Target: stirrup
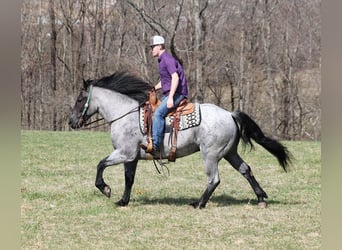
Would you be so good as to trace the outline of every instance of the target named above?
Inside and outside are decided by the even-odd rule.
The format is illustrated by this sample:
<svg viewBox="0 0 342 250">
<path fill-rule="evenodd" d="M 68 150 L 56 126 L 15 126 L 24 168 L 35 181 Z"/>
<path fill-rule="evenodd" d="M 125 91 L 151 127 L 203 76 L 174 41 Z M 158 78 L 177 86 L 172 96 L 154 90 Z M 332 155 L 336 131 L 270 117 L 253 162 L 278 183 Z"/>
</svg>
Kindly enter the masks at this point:
<svg viewBox="0 0 342 250">
<path fill-rule="evenodd" d="M 140 144 L 140 147 L 147 153 L 153 154 L 153 152 L 158 151 L 159 153 L 159 150 L 156 150 L 154 149 L 152 144 L 144 145 L 146 144 Z"/>
</svg>

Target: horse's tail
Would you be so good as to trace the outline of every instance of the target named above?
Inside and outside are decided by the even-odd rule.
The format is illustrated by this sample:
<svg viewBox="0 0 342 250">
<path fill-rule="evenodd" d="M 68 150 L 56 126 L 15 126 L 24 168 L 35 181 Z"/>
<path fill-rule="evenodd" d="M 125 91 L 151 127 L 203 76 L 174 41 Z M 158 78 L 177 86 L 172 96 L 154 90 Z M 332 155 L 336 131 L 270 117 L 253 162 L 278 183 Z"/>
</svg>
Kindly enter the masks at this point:
<svg viewBox="0 0 342 250">
<path fill-rule="evenodd" d="M 249 117 L 246 113 L 239 111 L 233 111 L 232 116 L 235 121 L 239 126 L 238 126 L 242 140 L 244 144 L 249 144 L 253 149 L 254 147 L 252 143 L 251 138 L 277 158 L 278 161 L 286 173 L 286 169 L 291 162 L 291 155 L 287 148 L 278 141 L 268 137 L 266 137 L 260 128 L 253 119 Z"/>
</svg>

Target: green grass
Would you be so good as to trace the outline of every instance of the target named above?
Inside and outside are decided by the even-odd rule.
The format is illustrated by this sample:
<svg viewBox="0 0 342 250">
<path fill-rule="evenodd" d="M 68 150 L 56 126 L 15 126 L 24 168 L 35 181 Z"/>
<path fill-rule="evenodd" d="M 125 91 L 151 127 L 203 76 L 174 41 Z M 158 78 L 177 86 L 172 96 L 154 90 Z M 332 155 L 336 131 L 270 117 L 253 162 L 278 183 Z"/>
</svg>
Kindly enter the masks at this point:
<svg viewBox="0 0 342 250">
<path fill-rule="evenodd" d="M 94 186 L 97 163 L 112 151 L 109 133 L 98 132 L 52 132 L 22 131 L 22 166 L 21 243 L 22 249 L 321 249 L 320 215 L 321 211 L 321 151 L 319 142 L 284 142 L 295 158 L 289 172 L 285 173 L 274 158 L 258 145 L 255 151 L 242 151 L 241 154 L 251 167 L 255 176 L 269 197 L 267 209 L 259 208 L 256 204 L 256 197 L 246 180 L 225 161 L 220 161 L 220 172 L 221 182 L 208 203 L 206 209 L 198 210 L 190 208 L 187 204 L 199 198 L 206 187 L 206 178 L 199 153 L 180 159 L 168 165 L 171 176 L 157 174 L 152 162 L 144 161 L 139 163 L 129 207 L 118 208 L 113 203 L 120 199 L 124 188 L 123 165 L 108 167 L 103 176 L 112 189 L 112 198 L 106 198 Z"/>
</svg>

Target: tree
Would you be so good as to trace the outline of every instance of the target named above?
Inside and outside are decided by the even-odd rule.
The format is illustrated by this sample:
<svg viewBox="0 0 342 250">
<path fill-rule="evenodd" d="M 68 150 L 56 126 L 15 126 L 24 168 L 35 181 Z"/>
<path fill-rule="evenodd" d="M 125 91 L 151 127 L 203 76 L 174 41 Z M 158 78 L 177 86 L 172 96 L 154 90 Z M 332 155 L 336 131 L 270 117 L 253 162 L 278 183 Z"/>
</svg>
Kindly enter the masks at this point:
<svg viewBox="0 0 342 250">
<path fill-rule="evenodd" d="M 55 19 L 54 0 L 49 0 L 49 13 L 51 26 L 50 47 L 50 59 L 51 67 L 50 76 L 50 80 L 52 91 L 52 95 L 54 101 L 56 98 L 57 87 L 56 74 L 56 45 L 57 35 L 55 21 Z M 53 105 L 52 118 L 52 128 L 53 130 L 57 130 L 57 114 L 56 105 Z"/>
<path fill-rule="evenodd" d="M 196 70 L 195 76 L 196 92 L 196 98 L 197 102 L 202 103 L 204 99 L 203 76 L 203 51 L 202 53 L 205 34 L 205 24 L 203 12 L 204 12 L 208 5 L 208 0 L 206 1 L 205 2 L 203 7 L 201 8 L 199 1 L 195 0 L 193 0 L 194 16 L 195 35 L 194 44 L 194 50 Z"/>
<path fill-rule="evenodd" d="M 263 16 L 262 17 L 262 39 L 263 43 L 264 61 L 264 71 L 266 72 L 268 89 L 268 93 L 270 97 L 270 111 L 271 133 L 276 134 L 277 121 L 276 108 L 276 101 L 277 95 L 276 97 L 275 83 L 272 74 L 271 54 L 271 31 L 272 33 L 271 26 L 271 3 L 267 0 L 260 0 L 261 3 Z"/>
<path fill-rule="evenodd" d="M 47 129 L 60 130 L 69 129 L 67 122 L 76 95 L 82 83 L 82 79 L 102 77 L 119 70 L 128 70 L 152 83 L 157 82 L 159 77 L 155 59 L 151 57 L 148 42 L 150 35 L 161 34 L 166 38 L 168 50 L 182 61 L 190 87 L 190 101 L 215 103 L 228 110 L 242 109 L 258 121 L 267 133 L 288 139 L 308 138 L 313 139 L 320 138 L 320 69 L 321 61 L 320 26 L 320 8 L 321 0 L 275 1 L 263 0 L 243 1 L 233 0 L 229 1 L 217 0 L 194 1 L 142 0 L 106 0 L 98 2 L 87 0 L 59 0 L 55 1 L 23 0 L 22 11 L 21 76 L 22 80 L 21 107 L 22 128 L 27 129 Z"/>
</svg>

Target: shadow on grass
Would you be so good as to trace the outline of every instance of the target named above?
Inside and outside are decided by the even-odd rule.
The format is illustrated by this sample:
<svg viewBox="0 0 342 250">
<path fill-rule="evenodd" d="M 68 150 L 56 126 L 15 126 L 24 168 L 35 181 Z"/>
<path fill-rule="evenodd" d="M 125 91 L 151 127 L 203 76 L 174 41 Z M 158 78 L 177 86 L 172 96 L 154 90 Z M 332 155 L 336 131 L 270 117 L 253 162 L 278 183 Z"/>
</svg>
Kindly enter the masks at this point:
<svg viewBox="0 0 342 250">
<path fill-rule="evenodd" d="M 168 197 L 154 198 L 150 199 L 145 197 L 146 198 L 134 199 L 131 201 L 144 205 L 163 204 L 181 206 L 188 205 L 191 203 L 199 200 L 199 197 L 195 198 L 185 197 Z M 237 199 L 231 196 L 223 194 L 225 195 L 214 196 L 208 201 L 214 203 L 219 207 L 232 206 L 238 206 L 250 204 L 253 205 L 258 205 L 257 199 Z M 292 202 L 294 201 L 288 202 L 284 201 L 272 200 L 268 199 L 266 201 L 268 205 L 293 205 L 300 204 L 300 202 Z"/>
<path fill-rule="evenodd" d="M 210 200 L 212 201 L 211 202 L 215 203 L 219 206 L 224 206 L 243 205 L 249 204 L 253 205 L 257 205 L 258 204 L 258 200 L 256 198 L 252 199 L 237 199 L 231 196 L 227 195 L 223 194 L 225 195 L 213 196 Z M 269 205 L 296 205 L 301 204 L 301 202 L 285 201 L 281 200 L 269 199 L 265 199 L 266 203 Z"/>
</svg>

